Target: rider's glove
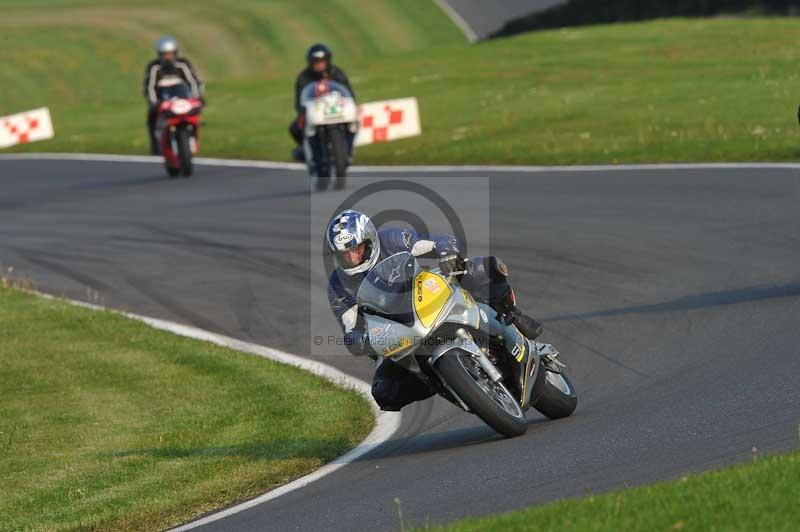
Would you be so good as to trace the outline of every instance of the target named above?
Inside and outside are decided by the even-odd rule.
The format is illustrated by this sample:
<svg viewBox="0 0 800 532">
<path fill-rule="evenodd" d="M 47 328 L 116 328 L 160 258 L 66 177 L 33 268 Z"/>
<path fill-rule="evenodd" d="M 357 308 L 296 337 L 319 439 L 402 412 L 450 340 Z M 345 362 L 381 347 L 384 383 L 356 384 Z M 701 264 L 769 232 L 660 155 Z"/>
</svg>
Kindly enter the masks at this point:
<svg viewBox="0 0 800 532">
<path fill-rule="evenodd" d="M 446 276 L 454 272 L 463 272 L 466 268 L 464 259 L 459 254 L 452 254 L 441 258 L 439 264 L 442 274 Z"/>
<path fill-rule="evenodd" d="M 346 347 L 353 355 L 360 356 L 368 354 L 369 348 L 369 341 L 367 331 L 352 330 L 344 334 L 344 343 Z"/>
</svg>

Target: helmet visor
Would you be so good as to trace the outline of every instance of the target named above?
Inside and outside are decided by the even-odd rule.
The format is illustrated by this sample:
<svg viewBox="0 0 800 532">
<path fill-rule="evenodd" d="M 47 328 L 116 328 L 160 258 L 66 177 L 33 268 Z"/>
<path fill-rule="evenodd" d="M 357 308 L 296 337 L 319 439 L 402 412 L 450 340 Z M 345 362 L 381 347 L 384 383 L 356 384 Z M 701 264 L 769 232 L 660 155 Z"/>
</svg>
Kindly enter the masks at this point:
<svg viewBox="0 0 800 532">
<path fill-rule="evenodd" d="M 339 267 L 346 269 L 357 267 L 366 261 L 370 256 L 368 242 L 362 242 L 356 246 L 342 251 L 335 252 L 334 257 L 336 262 Z"/>
<path fill-rule="evenodd" d="M 175 64 L 176 56 L 175 52 L 160 52 L 159 55 L 159 60 L 162 65 L 171 65 Z"/>
<path fill-rule="evenodd" d="M 328 63 L 327 59 L 323 58 L 318 58 L 320 59 L 314 58 L 311 64 L 311 68 L 316 72 L 322 72 L 328 69 Z"/>
</svg>

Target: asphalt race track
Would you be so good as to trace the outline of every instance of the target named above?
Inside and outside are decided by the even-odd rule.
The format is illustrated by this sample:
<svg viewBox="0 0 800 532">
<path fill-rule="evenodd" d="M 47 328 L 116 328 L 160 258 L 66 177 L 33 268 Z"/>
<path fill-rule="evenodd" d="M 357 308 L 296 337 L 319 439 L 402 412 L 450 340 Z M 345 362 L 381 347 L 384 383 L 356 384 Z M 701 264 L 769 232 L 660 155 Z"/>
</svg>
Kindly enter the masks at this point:
<svg viewBox="0 0 800 532">
<path fill-rule="evenodd" d="M 510 510 L 555 499 L 655 481 L 749 459 L 753 451 L 772 452 L 800 448 L 800 169 L 776 168 L 647 169 L 590 171 L 497 172 L 490 179 L 491 246 L 510 265 L 521 306 L 546 322 L 545 339 L 558 345 L 580 395 L 575 416 L 550 423 L 531 410 L 527 435 L 505 441 L 476 419 L 437 399 L 406 408 L 401 429 L 393 440 L 363 459 L 307 487 L 206 526 L 201 530 L 399 530 L 395 498 L 400 499 L 406 526 Z M 308 249 L 311 236 L 318 242 L 323 229 L 309 227 L 315 200 L 336 204 L 354 189 L 312 197 L 302 171 L 201 166 L 190 180 L 167 180 L 159 163 L 0 160 L 0 262 L 44 291 L 185 323 L 299 354 L 308 353 L 309 315 L 327 315 L 327 301 L 308 296 L 324 286 L 324 277 Z M 321 358 L 366 380 L 372 369 L 368 360 L 333 354 Z M 454 188 L 447 201 L 459 208 L 466 189 Z"/>
</svg>

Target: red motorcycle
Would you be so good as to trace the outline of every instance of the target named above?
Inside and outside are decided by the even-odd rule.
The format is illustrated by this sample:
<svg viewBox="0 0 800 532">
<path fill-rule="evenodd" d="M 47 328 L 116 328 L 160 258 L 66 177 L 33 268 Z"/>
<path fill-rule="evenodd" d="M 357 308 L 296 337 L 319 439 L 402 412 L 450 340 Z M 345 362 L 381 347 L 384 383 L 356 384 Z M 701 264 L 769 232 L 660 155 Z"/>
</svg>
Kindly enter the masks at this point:
<svg viewBox="0 0 800 532">
<path fill-rule="evenodd" d="M 156 126 L 156 133 L 168 175 L 174 177 L 180 175 L 187 177 L 192 175 L 193 169 L 192 159 L 199 149 L 198 138 L 201 112 L 203 105 L 202 100 L 191 95 L 189 88 L 184 82 L 159 87 L 161 103 L 159 105 Z"/>
</svg>

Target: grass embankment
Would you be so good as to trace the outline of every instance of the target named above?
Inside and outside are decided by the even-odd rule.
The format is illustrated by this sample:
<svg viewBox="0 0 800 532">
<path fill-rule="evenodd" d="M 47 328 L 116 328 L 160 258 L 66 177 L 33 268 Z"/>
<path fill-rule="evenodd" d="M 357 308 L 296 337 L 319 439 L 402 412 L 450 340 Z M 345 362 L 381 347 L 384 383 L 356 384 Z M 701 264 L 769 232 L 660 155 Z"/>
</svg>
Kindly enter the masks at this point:
<svg viewBox="0 0 800 532">
<path fill-rule="evenodd" d="M 798 499 L 798 481 L 800 477 L 800 454 L 789 454 L 761 459 L 754 463 L 683 478 L 676 481 L 595 496 L 579 500 L 568 500 L 498 516 L 461 521 L 446 527 L 431 529 L 438 532 L 533 531 L 665 531 L 796 531 L 800 522 L 800 505 Z"/>
<path fill-rule="evenodd" d="M 57 136 L 54 140 L 19 148 L 23 150 L 146 153 L 148 149 L 145 127 L 145 101 L 141 93 L 145 64 L 154 57 L 153 44 L 162 33 L 175 35 L 207 84 L 207 106 L 201 142 L 203 154 L 214 156 L 244 156 L 256 158 L 286 158 L 291 145 L 286 129 L 293 116 L 293 87 L 295 75 L 305 66 L 305 51 L 312 42 L 323 41 L 334 49 L 334 57 L 357 81 L 369 79 L 361 66 L 367 60 L 464 41 L 459 31 L 431 0 L 333 0 L 327 3 L 310 0 L 245 0 L 234 2 L 193 1 L 190 8 L 181 0 L 154 1 L 120 0 L 112 3 L 88 0 L 0 0 L 0 116 L 46 104 L 52 109 Z"/>
<path fill-rule="evenodd" d="M 143 66 L 150 55 L 151 43 L 160 32 L 175 32 L 207 80 L 208 102 L 202 150 L 208 156 L 286 159 L 291 145 L 285 129 L 292 116 L 291 87 L 307 44 L 320 39 L 333 45 L 336 61 L 347 69 L 362 100 L 416 95 L 421 101 L 424 136 L 358 150 L 357 159 L 363 163 L 518 163 L 555 164 L 678 161 L 770 160 L 787 161 L 797 158 L 800 133 L 795 115 L 799 97 L 800 29 L 796 19 L 749 19 L 671 20 L 527 34 L 470 46 L 429 0 L 362 2 L 355 8 L 351 2 L 243 2 L 218 8 L 210 1 L 197 2 L 184 23 L 185 6 L 178 2 L 156 7 L 123 7 L 72 6 L 53 0 L 0 2 L 3 6 L 0 82 L 0 113 L 49 104 L 54 112 L 58 138 L 18 150 L 146 153 L 143 101 L 139 93 Z"/>
<path fill-rule="evenodd" d="M 0 289 L 0 517 L 0 530 L 155 530 L 179 523 L 199 513 L 255 495 L 308 472 L 350 449 L 370 430 L 373 422 L 368 401 L 297 369 L 208 344 L 157 331 L 141 323 L 111 313 L 88 310 L 6 289 Z"/>
</svg>

